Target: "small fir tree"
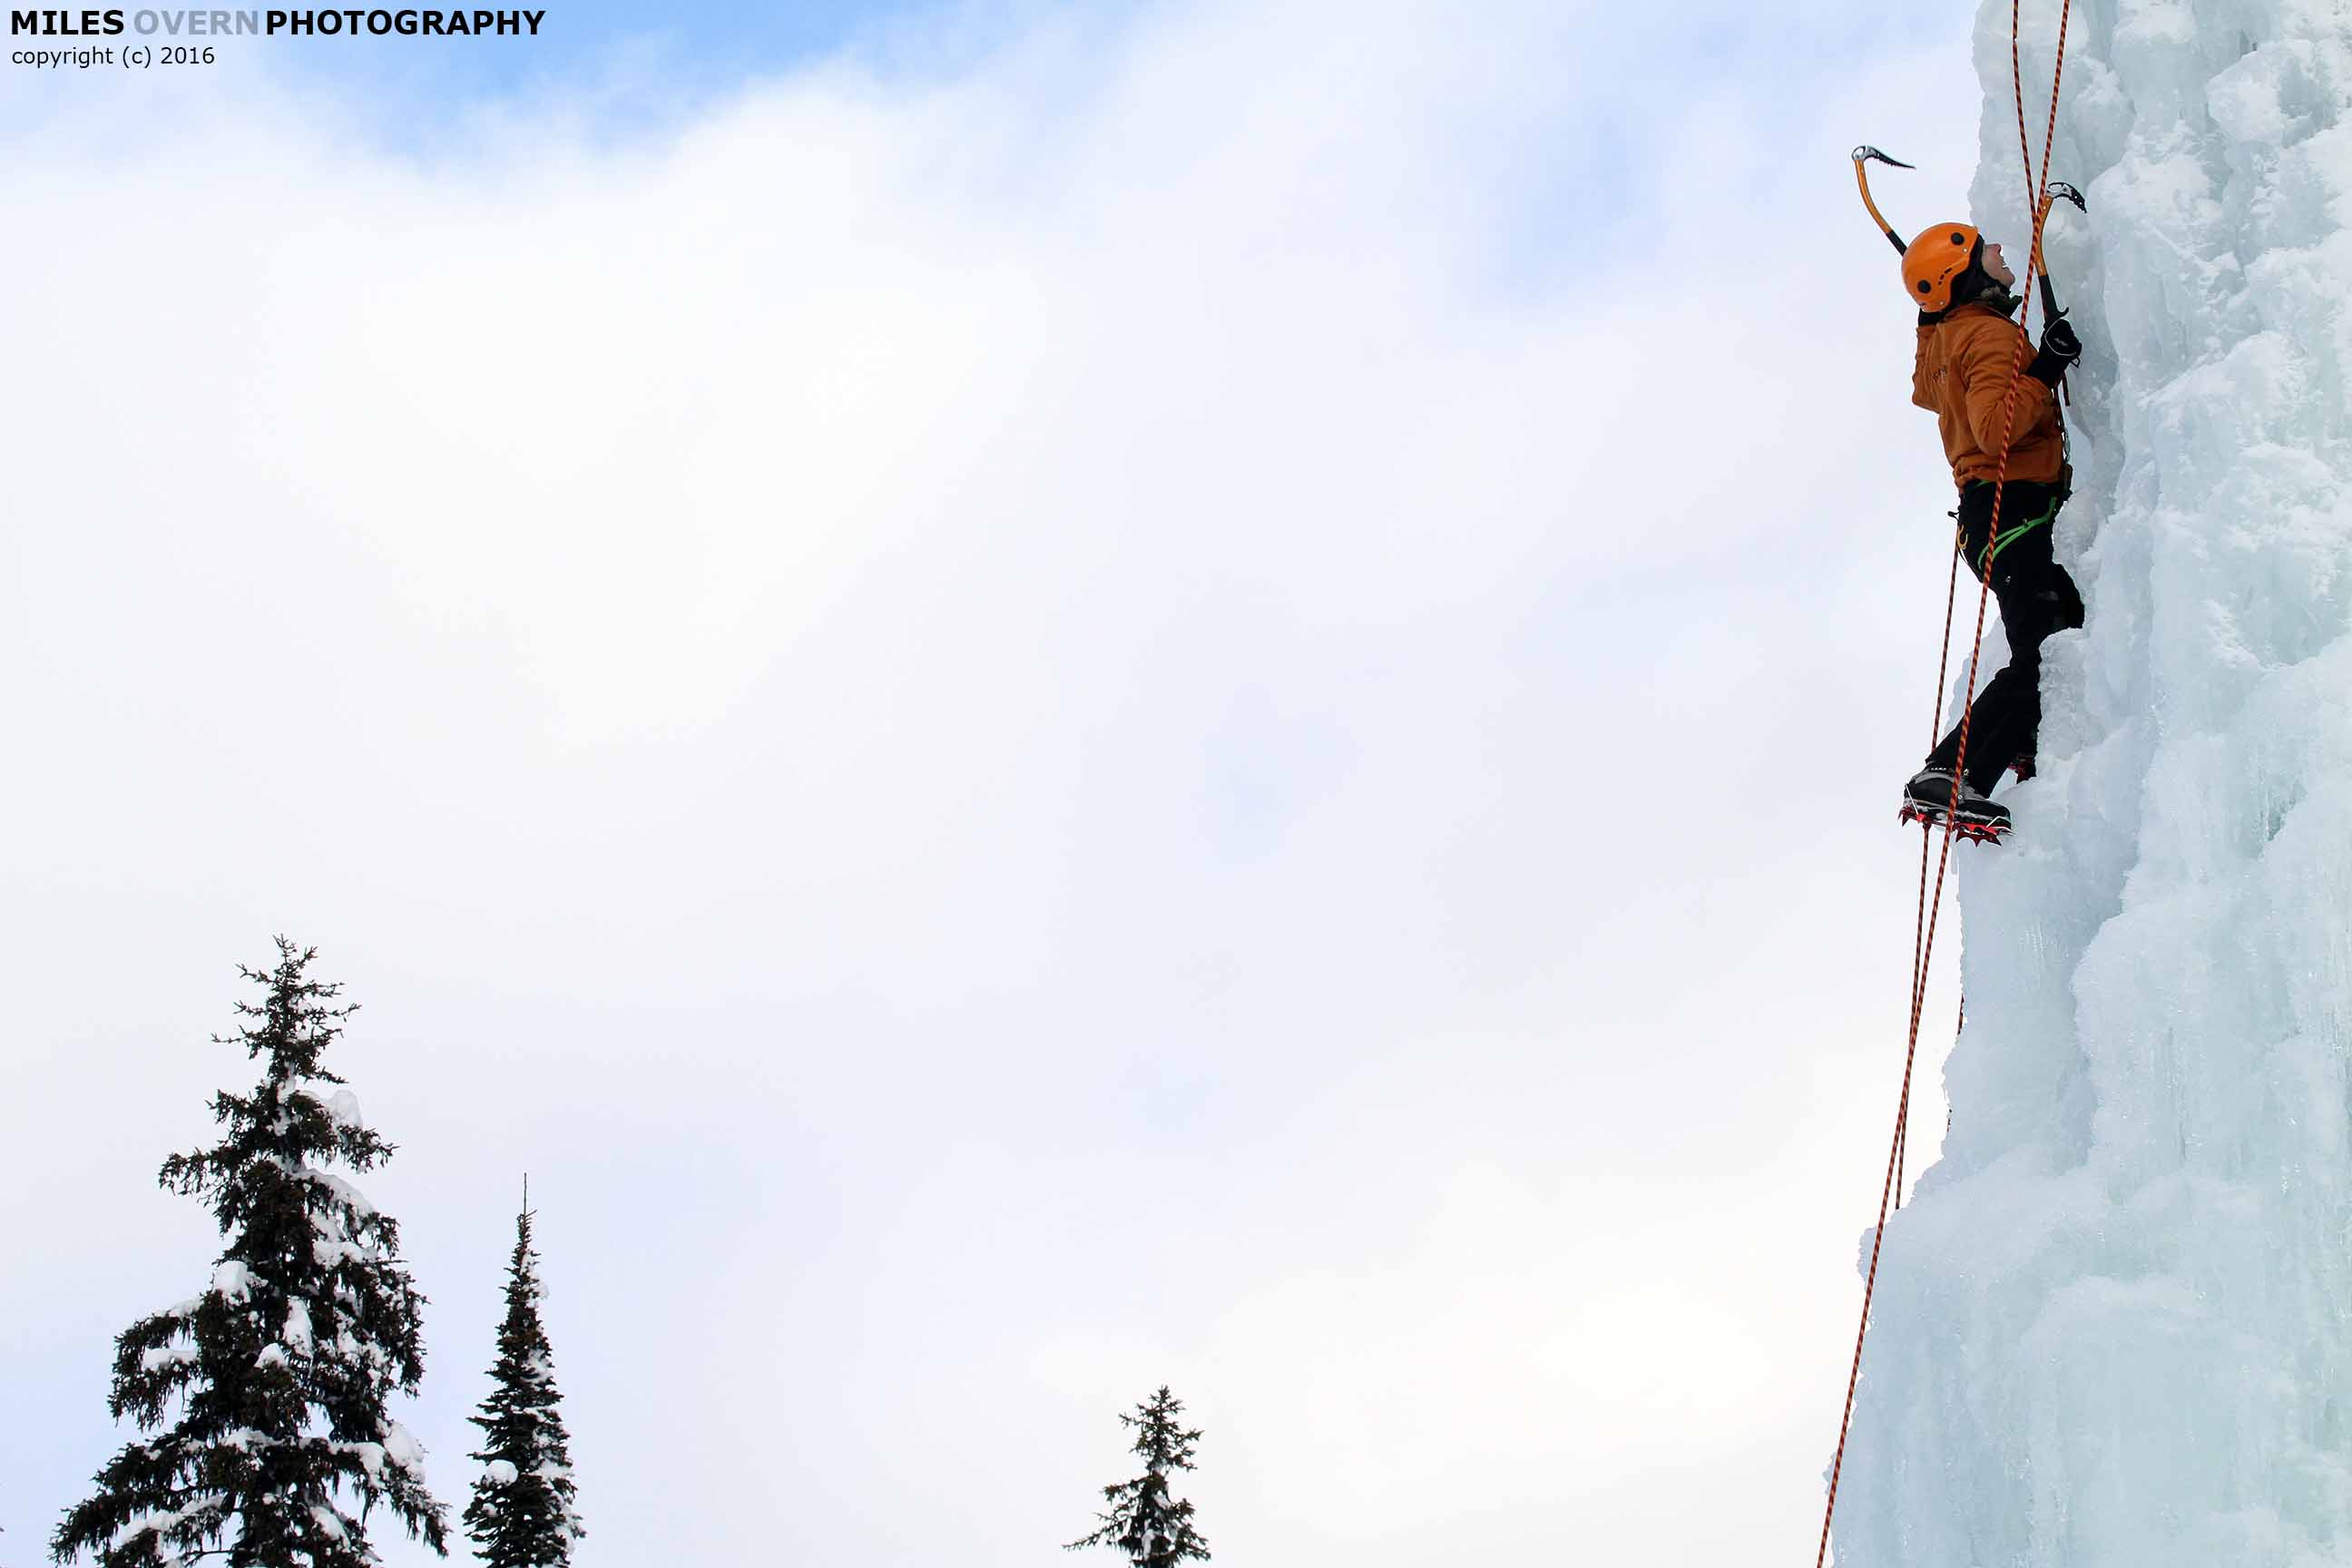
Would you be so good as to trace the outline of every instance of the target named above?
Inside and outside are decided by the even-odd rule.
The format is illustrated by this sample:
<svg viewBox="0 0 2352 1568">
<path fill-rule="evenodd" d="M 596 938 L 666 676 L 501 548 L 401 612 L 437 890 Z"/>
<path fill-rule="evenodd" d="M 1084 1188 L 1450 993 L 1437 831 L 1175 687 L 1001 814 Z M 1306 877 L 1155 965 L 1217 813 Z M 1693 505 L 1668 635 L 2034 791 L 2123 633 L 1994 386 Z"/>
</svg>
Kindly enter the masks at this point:
<svg viewBox="0 0 2352 1568">
<path fill-rule="evenodd" d="M 526 1191 L 506 1290 L 507 1309 L 499 1337 L 493 1391 L 470 1420 L 485 1433 L 485 1447 L 470 1456 L 485 1467 L 463 1516 L 466 1530 L 488 1568 L 554 1568 L 570 1563 L 572 1542 L 586 1535 L 576 1509 L 566 1432 L 559 1408 L 562 1397 L 553 1381 L 551 1347 L 538 1310 L 541 1293 Z"/>
<path fill-rule="evenodd" d="M 422 1375 L 421 1296 L 399 1258 L 398 1226 L 326 1164 L 366 1172 L 390 1157 L 394 1147 L 361 1123 L 356 1100 L 320 1060 L 355 1007 L 330 1005 L 341 988 L 306 977 L 314 952 L 279 939 L 273 970 L 239 972 L 267 990 L 262 1005 L 237 1004 L 244 1024 L 216 1043 L 237 1044 L 266 1062 L 263 1080 L 249 1095 L 216 1094 L 214 1113 L 226 1133 L 214 1148 L 167 1159 L 159 1176 L 163 1187 L 206 1201 L 227 1241 L 204 1294 L 136 1322 L 118 1337 L 109 1409 L 157 1436 L 127 1445 L 95 1476 L 96 1493 L 69 1510 L 52 1540 L 52 1557 L 62 1564 L 90 1552 L 104 1568 L 158 1568 L 218 1554 L 233 1568 L 373 1568 L 366 1524 L 373 1510 L 387 1509 L 412 1535 L 446 1555 L 444 1507 L 426 1491 L 421 1447 L 385 1408 L 392 1393 L 415 1394 Z"/>
<path fill-rule="evenodd" d="M 1171 1500 L 1167 1484 L 1171 1470 L 1194 1468 L 1193 1448 L 1202 1433 L 1181 1426 L 1182 1405 L 1163 1384 L 1151 1398 L 1138 1406 L 1138 1415 L 1119 1414 L 1120 1422 L 1137 1432 L 1131 1450 L 1144 1458 L 1147 1467 L 1143 1476 L 1103 1488 L 1109 1510 L 1098 1515 L 1099 1527 L 1083 1539 L 1066 1544 L 1066 1551 L 1108 1544 L 1124 1552 L 1137 1568 L 1172 1568 L 1187 1559 L 1209 1560 L 1208 1542 L 1192 1527 L 1193 1504 L 1188 1500 Z"/>
</svg>

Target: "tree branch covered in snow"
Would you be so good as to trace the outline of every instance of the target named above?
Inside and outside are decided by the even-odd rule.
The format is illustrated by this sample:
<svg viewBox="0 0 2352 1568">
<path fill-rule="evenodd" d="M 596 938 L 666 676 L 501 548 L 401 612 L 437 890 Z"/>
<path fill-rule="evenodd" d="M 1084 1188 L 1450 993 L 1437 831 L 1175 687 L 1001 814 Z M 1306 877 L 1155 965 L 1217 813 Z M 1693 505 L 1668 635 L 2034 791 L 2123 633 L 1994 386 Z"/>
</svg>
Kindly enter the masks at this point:
<svg viewBox="0 0 2352 1568">
<path fill-rule="evenodd" d="M 399 1259 L 398 1228 L 348 1182 L 320 1167 L 332 1161 L 363 1173 L 390 1157 L 394 1147 L 362 1125 L 348 1091 L 322 1096 L 312 1085 L 342 1083 L 320 1059 L 355 1007 L 329 1005 L 341 988 L 305 977 L 313 952 L 280 940 L 273 970 L 240 972 L 268 991 L 262 1005 L 238 1004 L 247 1024 L 225 1040 L 267 1060 L 264 1079 L 249 1095 L 217 1094 L 213 1110 L 224 1133 L 216 1146 L 166 1160 L 161 1184 L 207 1203 L 228 1242 L 204 1294 L 137 1321 L 118 1337 L 109 1411 L 154 1435 L 126 1446 L 96 1475 L 94 1494 L 69 1510 L 52 1541 L 52 1557 L 65 1563 L 90 1552 L 107 1568 L 184 1563 L 217 1552 L 236 1565 L 302 1562 L 315 1568 L 367 1568 L 375 1562 L 364 1522 L 380 1507 L 436 1551 L 446 1551 L 444 1509 L 425 1489 L 422 1449 L 385 1408 L 392 1393 L 415 1394 L 423 1373 L 420 1295 Z"/>
<path fill-rule="evenodd" d="M 1137 1568 L 1172 1568 L 1187 1559 L 1209 1560 L 1208 1543 L 1191 1523 L 1194 1507 L 1189 1500 L 1171 1500 L 1168 1485 L 1171 1471 L 1193 1468 L 1193 1448 L 1202 1433 L 1181 1426 L 1182 1405 L 1164 1384 L 1131 1415 L 1121 1412 L 1119 1421 L 1138 1433 L 1131 1450 L 1147 1460 L 1143 1476 L 1102 1489 L 1109 1508 L 1098 1516 L 1099 1527 L 1081 1540 L 1067 1543 L 1066 1551 L 1108 1544 L 1124 1552 Z"/>
<path fill-rule="evenodd" d="M 566 1433 L 552 1373 L 551 1350 L 538 1310 L 542 1292 L 531 1237 L 531 1214 L 520 1214 L 507 1289 L 507 1311 L 499 1331 L 498 1360 L 490 1372 L 496 1386 L 470 1420 L 485 1433 L 485 1447 L 470 1456 L 485 1466 L 463 1517 L 467 1532 L 490 1568 L 556 1568 L 570 1562 L 572 1542 L 586 1534 L 578 1514 Z"/>
</svg>

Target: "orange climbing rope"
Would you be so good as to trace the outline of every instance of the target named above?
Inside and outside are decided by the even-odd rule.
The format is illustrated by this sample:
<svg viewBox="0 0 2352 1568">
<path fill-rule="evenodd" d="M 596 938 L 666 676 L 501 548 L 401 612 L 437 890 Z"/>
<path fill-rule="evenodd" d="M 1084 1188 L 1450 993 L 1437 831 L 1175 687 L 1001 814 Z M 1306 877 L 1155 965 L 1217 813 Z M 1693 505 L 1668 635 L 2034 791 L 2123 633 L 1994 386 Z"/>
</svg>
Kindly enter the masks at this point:
<svg viewBox="0 0 2352 1568">
<path fill-rule="evenodd" d="M 1905 1178 L 1905 1162 L 1907 1152 L 1907 1112 L 1897 1130 L 1896 1142 L 1896 1163 L 1893 1205 L 1895 1212 L 1899 1213 L 1902 1206 Z M 1965 999 L 1963 995 L 1956 1020 L 1955 1048 L 1965 1029 Z M 1948 1109 L 1948 1134 L 1950 1127 L 1949 1112 Z"/>
<path fill-rule="evenodd" d="M 1817 1553 L 1816 1568 L 1822 1568 L 1826 1557 L 1888 1212 L 1906 1144 L 1910 1096 L 1927 977 L 1956 821 L 1958 789 L 1967 757 L 1978 666 L 1991 578 L 1990 552 L 1979 566 L 1979 595 L 1956 763 L 1953 797 L 1947 814 L 1931 894 L 1927 876 L 1927 847 L 1933 825 L 1923 823 L 1921 876 L 1906 1056 L 1894 1131 L 1865 1280 L 1865 1287 Z M 2011 37 L 2012 81 L 2032 226 L 2031 249 L 2021 294 L 2030 313 L 2032 287 L 2042 265 L 2042 239 L 2052 201 L 2035 174 L 2025 121 L 2020 58 L 2021 0 L 2012 0 Z M 2008 462 L 2014 437 L 2015 395 L 2026 363 L 2027 333 L 2021 330 L 2003 405 L 2004 433 L 1992 503 L 1992 531 L 1998 532 Z M 2053 148 L 2072 0 L 2063 0 L 2042 166 L 2046 177 Z M 1957 579 L 1957 551 L 1948 576 L 1945 650 L 1939 663 L 1935 706 L 1938 726 Z"/>
</svg>

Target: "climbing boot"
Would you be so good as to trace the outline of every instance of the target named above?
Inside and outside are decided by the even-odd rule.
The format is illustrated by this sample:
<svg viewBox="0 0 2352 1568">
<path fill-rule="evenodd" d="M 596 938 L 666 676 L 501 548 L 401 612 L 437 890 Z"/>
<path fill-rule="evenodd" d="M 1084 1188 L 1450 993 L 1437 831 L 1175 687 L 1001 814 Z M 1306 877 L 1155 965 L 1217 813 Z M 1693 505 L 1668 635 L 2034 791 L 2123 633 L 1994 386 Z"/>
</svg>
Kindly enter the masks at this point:
<svg viewBox="0 0 2352 1568">
<path fill-rule="evenodd" d="M 1985 842 L 1999 842 L 2011 827 L 2011 816 L 2007 807 L 1973 789 L 1961 779 L 1955 789 L 1955 775 L 1948 770 L 1932 766 L 1921 770 L 1906 784 L 1897 820 L 1906 823 L 1942 824 L 1949 818 L 1955 833 L 1964 837 Z"/>
</svg>

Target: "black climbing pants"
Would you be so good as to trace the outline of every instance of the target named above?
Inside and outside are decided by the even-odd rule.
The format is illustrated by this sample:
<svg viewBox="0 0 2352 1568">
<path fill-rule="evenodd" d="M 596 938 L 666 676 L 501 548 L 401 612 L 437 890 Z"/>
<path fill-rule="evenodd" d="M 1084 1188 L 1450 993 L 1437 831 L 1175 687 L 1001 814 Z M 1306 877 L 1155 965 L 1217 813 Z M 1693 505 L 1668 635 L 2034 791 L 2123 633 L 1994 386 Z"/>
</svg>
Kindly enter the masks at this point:
<svg viewBox="0 0 2352 1568">
<path fill-rule="evenodd" d="M 2055 486 L 2011 481 L 2002 489 L 2000 528 L 1993 528 L 1994 484 L 1979 481 L 1967 486 L 1960 497 L 1958 546 L 1970 571 L 1979 572 L 1990 542 L 1991 590 L 1997 600 L 2010 649 L 2010 660 L 1979 693 L 1969 717 L 1966 772 L 1969 787 L 1987 794 L 2010 766 L 2022 761 L 2030 767 L 2034 753 L 2040 718 L 2040 657 L 2042 642 L 2053 632 L 2084 625 L 2084 605 L 2071 576 L 2053 559 L 2052 533 L 2064 494 Z M 1957 723 L 1929 754 L 1927 765 L 1949 769 L 1959 756 L 1961 733 Z"/>
</svg>

